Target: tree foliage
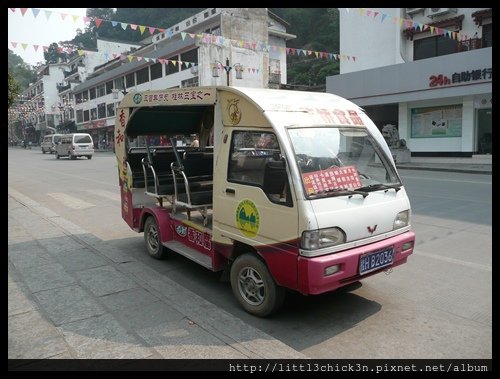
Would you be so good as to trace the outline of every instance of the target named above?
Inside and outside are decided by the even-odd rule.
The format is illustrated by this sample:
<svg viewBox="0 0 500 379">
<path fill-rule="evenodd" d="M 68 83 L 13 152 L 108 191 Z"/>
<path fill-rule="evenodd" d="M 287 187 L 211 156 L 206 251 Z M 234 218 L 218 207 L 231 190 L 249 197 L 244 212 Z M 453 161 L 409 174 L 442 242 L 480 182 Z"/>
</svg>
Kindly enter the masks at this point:
<svg viewBox="0 0 500 379">
<path fill-rule="evenodd" d="M 8 68 L 9 74 L 12 78 L 19 86 L 19 90 L 21 91 L 25 89 L 32 83 L 36 80 L 36 76 L 34 72 L 30 66 L 24 62 L 22 58 L 9 49 L 8 50 Z M 9 80 L 9 87 L 10 85 L 10 78 Z"/>
<path fill-rule="evenodd" d="M 11 74 L 10 69 L 8 72 L 8 108 L 12 107 L 11 106 L 15 101 L 20 92 L 20 88 L 19 84 L 14 78 Z"/>
</svg>

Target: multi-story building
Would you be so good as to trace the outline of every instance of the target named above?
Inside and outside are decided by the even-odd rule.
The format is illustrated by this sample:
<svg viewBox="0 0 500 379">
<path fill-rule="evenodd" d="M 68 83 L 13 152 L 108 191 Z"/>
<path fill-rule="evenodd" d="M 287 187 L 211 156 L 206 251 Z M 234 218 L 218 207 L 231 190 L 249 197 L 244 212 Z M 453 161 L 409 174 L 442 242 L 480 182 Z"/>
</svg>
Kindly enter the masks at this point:
<svg viewBox="0 0 500 379">
<path fill-rule="evenodd" d="M 492 112 L 492 8 L 387 8 L 365 9 L 340 9 L 340 50 L 357 59 L 341 61 L 340 75 L 327 77 L 326 90 L 347 98 L 361 106 L 380 128 L 388 124 L 397 125 L 400 138 L 405 139 L 413 156 L 436 156 L 469 157 L 475 154 L 491 154 Z"/>
<path fill-rule="evenodd" d="M 145 39 L 142 46 L 121 57 L 116 58 L 99 66 L 88 76 L 86 81 L 72 88 L 75 105 L 77 130 L 91 133 L 95 141 L 103 141 L 108 147 L 112 142 L 115 109 L 125 92 L 212 85 L 230 85 L 250 87 L 268 87 L 286 83 L 286 40 L 296 37 L 286 32 L 286 23 L 265 8 L 208 8 L 159 33 Z"/>
</svg>

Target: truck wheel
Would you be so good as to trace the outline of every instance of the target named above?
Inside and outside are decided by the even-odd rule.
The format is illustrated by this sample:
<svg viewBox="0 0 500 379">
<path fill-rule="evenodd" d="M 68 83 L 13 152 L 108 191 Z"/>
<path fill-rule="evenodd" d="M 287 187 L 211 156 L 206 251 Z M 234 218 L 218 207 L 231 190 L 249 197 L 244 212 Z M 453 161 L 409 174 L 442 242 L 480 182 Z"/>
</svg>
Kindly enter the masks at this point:
<svg viewBox="0 0 500 379">
<path fill-rule="evenodd" d="M 59 155 L 56 151 L 55 156 L 55 158 L 58 159 L 61 157 Z"/>
<path fill-rule="evenodd" d="M 144 237 L 146 248 L 150 256 L 156 259 L 160 260 L 166 258 L 166 249 L 161 243 L 159 230 L 155 218 L 151 216 L 147 218 L 144 227 Z"/>
<path fill-rule="evenodd" d="M 231 268 L 231 284 L 234 295 L 245 310 L 254 315 L 261 317 L 267 316 L 278 310 L 284 301 L 285 293 L 285 289 L 276 284 L 265 264 L 253 254 L 243 254 L 234 261 Z"/>
</svg>

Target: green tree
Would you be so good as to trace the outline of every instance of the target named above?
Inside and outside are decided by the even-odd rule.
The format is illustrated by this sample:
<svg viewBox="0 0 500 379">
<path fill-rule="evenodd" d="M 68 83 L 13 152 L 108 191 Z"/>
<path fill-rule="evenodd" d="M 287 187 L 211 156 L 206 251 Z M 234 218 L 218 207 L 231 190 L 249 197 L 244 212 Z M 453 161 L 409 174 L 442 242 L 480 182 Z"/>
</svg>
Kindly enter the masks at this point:
<svg viewBox="0 0 500 379">
<path fill-rule="evenodd" d="M 19 85 L 20 92 L 28 87 L 30 83 L 33 83 L 36 79 L 36 75 L 31 66 L 25 63 L 22 58 L 9 49 L 8 50 L 8 69 L 12 77 Z"/>
<path fill-rule="evenodd" d="M 20 88 L 19 84 L 14 78 L 11 74 L 10 69 L 8 72 L 8 108 L 12 107 L 11 106 L 15 101 L 20 92 Z"/>
</svg>

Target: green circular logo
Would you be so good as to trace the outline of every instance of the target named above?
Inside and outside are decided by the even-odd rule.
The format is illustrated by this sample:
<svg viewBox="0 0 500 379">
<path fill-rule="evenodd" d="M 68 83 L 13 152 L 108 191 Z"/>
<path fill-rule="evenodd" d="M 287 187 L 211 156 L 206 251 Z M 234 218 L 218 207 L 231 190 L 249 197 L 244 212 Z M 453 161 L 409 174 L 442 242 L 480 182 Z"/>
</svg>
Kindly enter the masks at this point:
<svg viewBox="0 0 500 379">
<path fill-rule="evenodd" d="M 251 200 L 245 199 L 240 202 L 236 210 L 236 221 L 237 227 L 245 236 L 249 237 L 253 237 L 257 235 L 259 228 L 260 222 L 260 218 L 258 210 L 255 204 Z"/>
<path fill-rule="evenodd" d="M 139 93 L 138 93 L 134 95 L 133 98 L 134 103 L 138 104 L 141 103 L 142 99 L 142 95 Z"/>
</svg>

